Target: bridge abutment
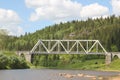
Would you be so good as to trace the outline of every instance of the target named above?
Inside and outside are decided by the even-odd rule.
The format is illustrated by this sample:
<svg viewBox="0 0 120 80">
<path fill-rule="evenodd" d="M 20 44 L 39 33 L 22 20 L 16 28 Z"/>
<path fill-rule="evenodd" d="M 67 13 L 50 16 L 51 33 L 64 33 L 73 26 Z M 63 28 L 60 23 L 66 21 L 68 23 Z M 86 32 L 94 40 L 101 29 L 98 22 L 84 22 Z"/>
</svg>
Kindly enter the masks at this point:
<svg viewBox="0 0 120 80">
<path fill-rule="evenodd" d="M 15 53 L 19 56 L 21 56 L 23 54 L 26 61 L 31 63 L 31 55 L 29 51 L 19 51 Z"/>
<path fill-rule="evenodd" d="M 112 52 L 112 57 L 113 59 L 116 55 L 120 60 L 120 52 Z"/>
</svg>

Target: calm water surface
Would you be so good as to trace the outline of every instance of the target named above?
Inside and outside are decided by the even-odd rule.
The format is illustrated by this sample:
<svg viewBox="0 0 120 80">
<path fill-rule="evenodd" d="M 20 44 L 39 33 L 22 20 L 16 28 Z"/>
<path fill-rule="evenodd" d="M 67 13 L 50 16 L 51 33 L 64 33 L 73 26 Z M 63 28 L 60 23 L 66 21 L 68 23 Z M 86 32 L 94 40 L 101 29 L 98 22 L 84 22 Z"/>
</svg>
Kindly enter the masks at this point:
<svg viewBox="0 0 120 80">
<path fill-rule="evenodd" d="M 110 72 L 96 71 L 80 70 L 63 70 L 47 69 L 23 69 L 25 70 L 21 69 L 23 70 L 0 70 L 0 80 L 120 80 L 120 72 Z M 64 74 L 68 75 L 68 77 L 64 76 L 63 74 Z M 77 76 L 81 74 L 84 76 Z M 72 75 L 72 77 L 70 76 L 69 75 Z M 93 77 L 94 76 L 96 77 Z"/>
</svg>

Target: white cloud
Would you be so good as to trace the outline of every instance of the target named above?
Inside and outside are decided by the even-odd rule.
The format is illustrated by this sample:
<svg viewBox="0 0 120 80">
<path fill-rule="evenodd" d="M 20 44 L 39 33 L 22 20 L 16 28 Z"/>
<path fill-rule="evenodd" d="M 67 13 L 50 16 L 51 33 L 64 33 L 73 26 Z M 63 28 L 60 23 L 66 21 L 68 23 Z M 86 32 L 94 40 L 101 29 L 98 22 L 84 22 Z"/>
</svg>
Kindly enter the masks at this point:
<svg viewBox="0 0 120 80">
<path fill-rule="evenodd" d="M 0 28 L 1 29 L 6 29 L 8 33 L 8 35 L 12 35 L 19 36 L 22 34 L 24 34 L 24 32 L 22 28 L 18 25 L 14 24 L 9 24 L 7 25 L 2 25 Z"/>
<path fill-rule="evenodd" d="M 108 15 L 109 13 L 109 9 L 107 7 L 97 4 L 99 3 L 93 3 L 95 4 L 91 4 L 83 7 L 80 13 L 81 17 L 84 18 L 98 18 L 102 16 L 103 16 L 103 17 Z"/>
<path fill-rule="evenodd" d="M 0 24 L 3 23 L 3 24 L 6 23 L 19 23 L 21 21 L 19 17 L 16 12 L 15 12 L 11 10 L 1 9 L 0 7 Z"/>
<path fill-rule="evenodd" d="M 0 29 L 7 29 L 7 30 L 9 33 L 9 35 L 15 35 L 19 36 L 17 35 L 23 34 L 23 30 L 22 29 L 19 25 L 21 21 L 20 17 L 18 15 L 15 11 L 11 10 L 8 10 L 0 8 Z"/>
<path fill-rule="evenodd" d="M 80 3 L 74 2 L 70 0 L 26 0 L 26 5 L 31 8 L 34 8 L 35 10 L 35 12 L 31 14 L 30 20 L 32 21 L 43 20 L 54 20 L 52 21 L 65 20 L 78 19 L 80 18 L 80 14 L 79 14 L 82 7 L 82 5 Z"/>
<path fill-rule="evenodd" d="M 49 6 L 50 0 L 25 0 L 27 7 L 29 7 L 32 8 L 30 7 L 34 8 L 44 6 Z M 57 0 L 53 0 L 55 1 Z"/>
<path fill-rule="evenodd" d="M 76 2 L 72 0 L 25 0 L 27 7 L 34 9 L 34 11 L 31 15 L 30 17 L 30 21 L 46 20 L 49 20 L 57 22 L 58 20 L 58 22 L 63 21 L 61 22 L 65 21 L 78 19 L 82 20 L 80 19 L 87 19 L 88 17 L 91 18 L 95 18 L 99 17 L 98 18 L 102 16 L 105 17 L 109 15 L 109 10 L 108 8 L 97 3 L 89 4 L 91 5 L 84 6 L 80 3 Z"/>
<path fill-rule="evenodd" d="M 113 14 L 118 15 L 120 15 L 120 0 L 111 0 L 111 2 L 113 10 Z"/>
</svg>

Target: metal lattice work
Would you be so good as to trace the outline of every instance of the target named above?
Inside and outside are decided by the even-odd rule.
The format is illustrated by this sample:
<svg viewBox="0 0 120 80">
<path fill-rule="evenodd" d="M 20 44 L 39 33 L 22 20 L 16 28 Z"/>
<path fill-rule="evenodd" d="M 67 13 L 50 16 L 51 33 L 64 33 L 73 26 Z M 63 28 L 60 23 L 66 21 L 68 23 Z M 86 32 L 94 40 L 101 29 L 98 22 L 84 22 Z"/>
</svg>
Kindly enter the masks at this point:
<svg viewBox="0 0 120 80">
<path fill-rule="evenodd" d="M 35 45 L 30 52 L 32 54 L 67 54 L 65 53 L 70 54 L 107 54 L 107 52 L 104 48 L 99 41 L 100 40 L 39 40 Z"/>
</svg>

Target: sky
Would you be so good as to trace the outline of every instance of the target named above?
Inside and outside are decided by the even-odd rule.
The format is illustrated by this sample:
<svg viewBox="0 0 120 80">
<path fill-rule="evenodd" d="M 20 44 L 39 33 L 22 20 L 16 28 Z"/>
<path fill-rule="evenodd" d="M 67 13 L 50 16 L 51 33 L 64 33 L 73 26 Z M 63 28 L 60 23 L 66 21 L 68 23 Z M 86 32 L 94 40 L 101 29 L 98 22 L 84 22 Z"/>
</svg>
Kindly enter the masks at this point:
<svg viewBox="0 0 120 80">
<path fill-rule="evenodd" d="M 75 20 L 86 20 L 87 18 L 91 18 L 93 19 L 102 17 L 104 18 L 114 14 L 114 15 L 119 16 L 120 16 L 120 0 L 0 0 L 0 29 L 5 29 L 7 30 L 9 35 L 11 35 L 18 36 L 23 35 L 27 32 L 28 34 L 28 32 L 32 33 L 36 31 L 51 25 L 58 24 L 61 22 L 65 22 Z"/>
</svg>

